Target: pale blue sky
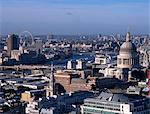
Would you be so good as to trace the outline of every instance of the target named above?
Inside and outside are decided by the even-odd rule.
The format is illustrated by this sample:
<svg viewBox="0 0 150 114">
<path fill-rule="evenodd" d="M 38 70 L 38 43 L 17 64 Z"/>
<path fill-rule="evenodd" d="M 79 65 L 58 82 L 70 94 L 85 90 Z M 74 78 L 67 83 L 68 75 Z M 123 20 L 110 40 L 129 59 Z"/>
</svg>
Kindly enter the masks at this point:
<svg viewBox="0 0 150 114">
<path fill-rule="evenodd" d="M 59 34 L 97 34 L 99 33 L 104 34 L 121 33 L 121 34 L 126 32 L 128 27 L 129 27 L 131 31 L 135 34 L 140 34 L 144 33 L 145 34 L 150 32 L 149 27 L 150 26 L 149 19 L 150 21 L 149 14 L 150 16 L 149 0 L 0 0 L 0 26 L 1 32 L 0 34 L 17 33 L 19 34 L 22 31 L 27 30 L 34 34 L 46 34 L 50 33 Z"/>
</svg>

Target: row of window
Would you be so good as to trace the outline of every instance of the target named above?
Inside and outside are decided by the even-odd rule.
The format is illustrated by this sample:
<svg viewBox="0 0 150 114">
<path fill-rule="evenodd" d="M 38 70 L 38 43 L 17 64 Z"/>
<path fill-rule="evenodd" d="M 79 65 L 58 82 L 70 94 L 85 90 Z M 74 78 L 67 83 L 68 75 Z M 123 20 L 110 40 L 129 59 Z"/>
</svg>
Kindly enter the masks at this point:
<svg viewBox="0 0 150 114">
<path fill-rule="evenodd" d="M 123 59 L 119 58 L 118 60 L 118 64 L 130 65 L 131 64 L 137 64 L 139 62 L 138 59 L 133 59 L 131 60 L 127 59 Z"/>
<path fill-rule="evenodd" d="M 85 107 L 84 112 L 84 114 L 91 114 L 95 113 L 104 114 L 118 114 L 120 113 L 108 112 L 101 110 L 90 109 L 86 109 Z"/>
<path fill-rule="evenodd" d="M 84 106 L 97 108 L 110 110 L 120 111 L 120 108 L 112 107 L 99 106 L 95 105 L 84 105 Z"/>
<path fill-rule="evenodd" d="M 120 108 L 120 104 L 109 103 L 105 102 L 106 103 L 102 102 L 104 103 L 100 102 L 95 102 L 85 101 L 85 105 L 86 103 L 89 104 L 94 104 L 98 105 L 109 106 L 116 107 Z"/>
</svg>

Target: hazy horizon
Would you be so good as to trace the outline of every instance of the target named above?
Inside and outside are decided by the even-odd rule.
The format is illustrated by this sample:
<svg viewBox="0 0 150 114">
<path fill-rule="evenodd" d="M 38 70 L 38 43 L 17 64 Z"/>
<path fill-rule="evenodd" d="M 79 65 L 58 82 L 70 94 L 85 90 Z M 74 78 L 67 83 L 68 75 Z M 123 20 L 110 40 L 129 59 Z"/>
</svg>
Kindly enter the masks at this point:
<svg viewBox="0 0 150 114">
<path fill-rule="evenodd" d="M 34 34 L 46 34 L 50 33 L 63 35 L 66 34 L 74 34 L 72 35 L 79 34 L 118 34 L 116 33 L 124 34 L 129 29 L 134 34 L 146 34 L 150 33 L 150 29 L 149 28 L 150 24 L 149 19 L 150 21 L 150 9 L 149 4 L 150 6 L 149 0 L 120 0 L 122 1 L 116 0 L 109 0 L 105 1 L 95 0 L 77 0 L 73 1 L 69 0 L 16 0 L 0 0 L 0 17 L 1 15 L 0 24 L 0 34 L 19 33 L 23 31 L 27 30 Z"/>
</svg>

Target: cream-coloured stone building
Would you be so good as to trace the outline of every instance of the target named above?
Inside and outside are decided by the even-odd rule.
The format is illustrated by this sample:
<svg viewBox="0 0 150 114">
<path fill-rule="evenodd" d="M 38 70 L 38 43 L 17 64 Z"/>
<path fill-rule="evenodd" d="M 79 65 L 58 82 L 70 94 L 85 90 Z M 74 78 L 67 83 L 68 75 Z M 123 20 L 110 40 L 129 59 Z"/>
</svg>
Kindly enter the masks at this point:
<svg viewBox="0 0 150 114">
<path fill-rule="evenodd" d="M 139 68 L 139 57 L 138 53 L 136 49 L 136 46 L 132 42 L 130 38 L 131 38 L 129 31 L 126 36 L 126 41 L 121 45 L 119 55 L 117 57 L 117 67 L 122 69 L 123 68 L 128 68 L 130 69 L 135 68 Z"/>
<path fill-rule="evenodd" d="M 128 32 L 126 36 L 126 41 L 122 44 L 120 48 L 119 55 L 117 57 L 117 66 L 112 66 L 112 65 L 106 68 L 105 71 L 105 76 L 108 77 L 114 77 L 114 76 L 119 79 L 123 80 L 128 81 L 131 79 L 131 72 L 140 67 L 139 62 L 139 55 L 137 51 L 136 46 L 135 46 L 133 42 L 132 44 L 130 33 Z"/>
</svg>

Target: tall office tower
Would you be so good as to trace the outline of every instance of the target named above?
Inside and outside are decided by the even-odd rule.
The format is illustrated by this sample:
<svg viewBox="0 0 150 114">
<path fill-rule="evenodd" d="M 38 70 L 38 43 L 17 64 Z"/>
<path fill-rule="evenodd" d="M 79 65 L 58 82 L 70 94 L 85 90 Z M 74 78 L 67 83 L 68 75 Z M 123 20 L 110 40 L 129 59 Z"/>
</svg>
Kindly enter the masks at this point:
<svg viewBox="0 0 150 114">
<path fill-rule="evenodd" d="M 39 55 L 42 51 L 43 45 L 42 40 L 39 40 L 39 39 L 35 41 L 35 45 L 36 51 Z"/>
<path fill-rule="evenodd" d="M 48 34 L 47 37 L 47 41 L 50 42 L 54 39 L 54 35 L 52 34 Z"/>
<path fill-rule="evenodd" d="M 13 34 L 12 35 L 8 35 L 7 42 L 7 52 L 8 56 L 11 56 L 11 51 L 14 50 L 19 50 L 19 37 L 17 35 Z"/>
<path fill-rule="evenodd" d="M 99 39 L 103 36 L 100 34 L 98 34 L 97 37 Z"/>
</svg>

